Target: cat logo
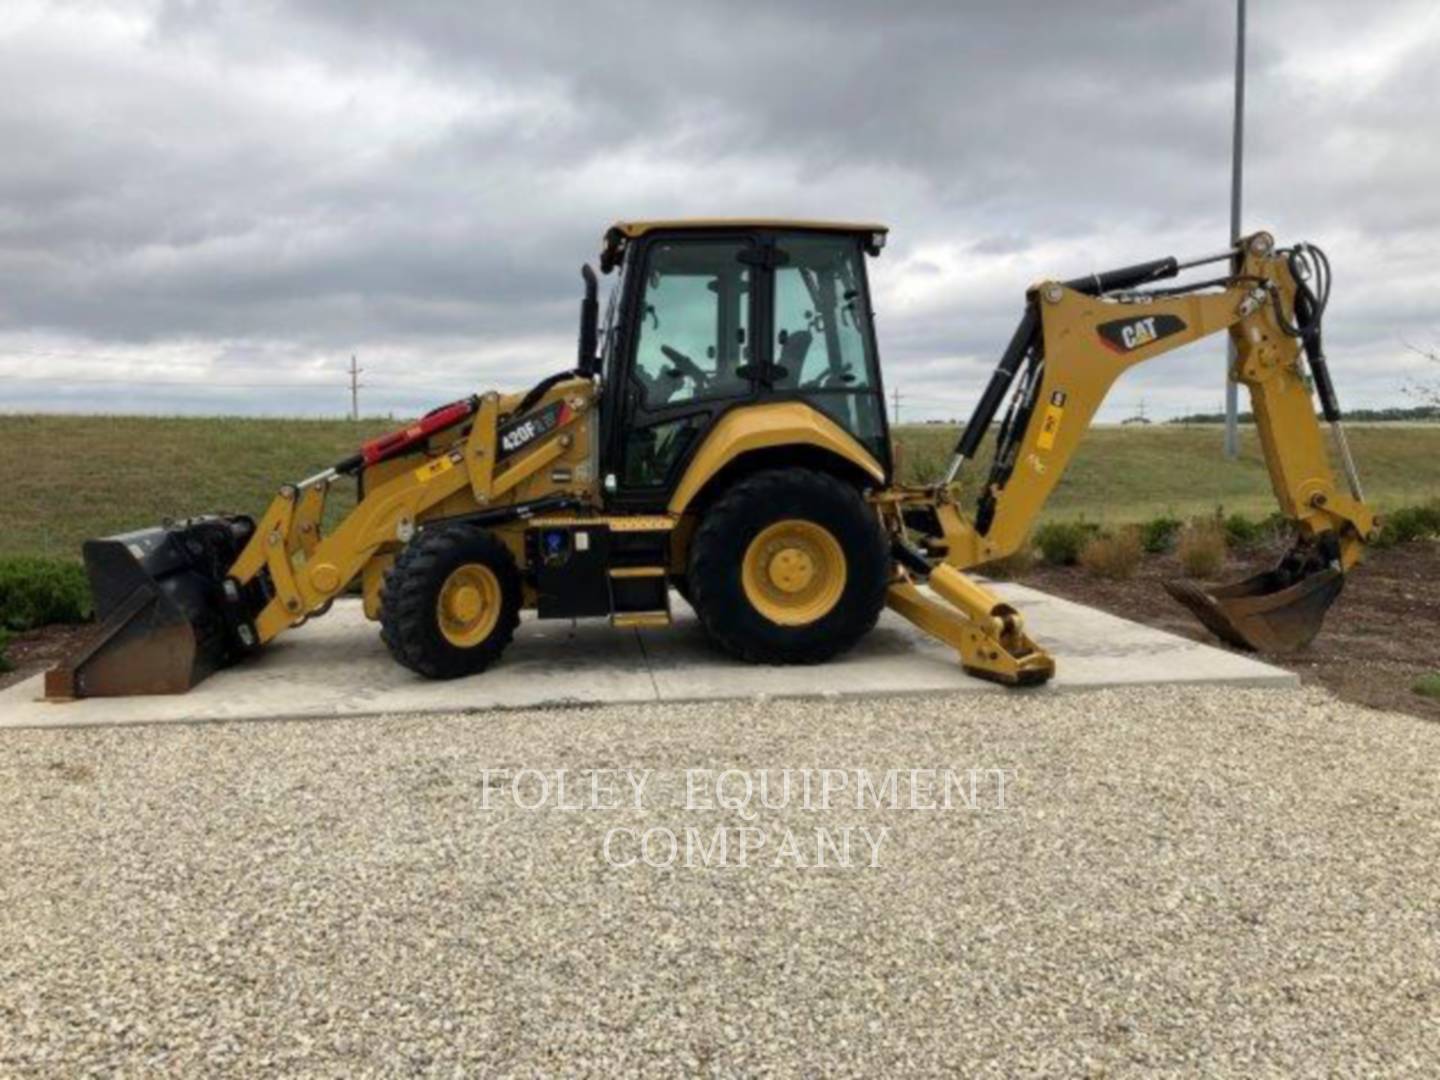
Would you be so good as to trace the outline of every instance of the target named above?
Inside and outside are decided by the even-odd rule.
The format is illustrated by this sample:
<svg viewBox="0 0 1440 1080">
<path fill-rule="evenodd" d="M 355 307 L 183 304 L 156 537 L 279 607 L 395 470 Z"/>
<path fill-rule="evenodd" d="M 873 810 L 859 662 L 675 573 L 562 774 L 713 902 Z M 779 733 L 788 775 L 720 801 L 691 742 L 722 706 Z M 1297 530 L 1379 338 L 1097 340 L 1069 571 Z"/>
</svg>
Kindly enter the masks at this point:
<svg viewBox="0 0 1440 1080">
<path fill-rule="evenodd" d="M 1160 314 L 1146 317 L 1116 320 L 1102 324 L 1097 328 L 1102 344 L 1109 350 L 1118 354 L 1124 354 L 1151 344 L 1161 339 L 1181 332 L 1187 329 L 1186 323 L 1178 317 L 1170 314 Z"/>
<path fill-rule="evenodd" d="M 1127 349 L 1132 349 L 1156 340 L 1155 319 L 1152 317 L 1141 319 L 1121 329 L 1121 337 Z"/>
</svg>

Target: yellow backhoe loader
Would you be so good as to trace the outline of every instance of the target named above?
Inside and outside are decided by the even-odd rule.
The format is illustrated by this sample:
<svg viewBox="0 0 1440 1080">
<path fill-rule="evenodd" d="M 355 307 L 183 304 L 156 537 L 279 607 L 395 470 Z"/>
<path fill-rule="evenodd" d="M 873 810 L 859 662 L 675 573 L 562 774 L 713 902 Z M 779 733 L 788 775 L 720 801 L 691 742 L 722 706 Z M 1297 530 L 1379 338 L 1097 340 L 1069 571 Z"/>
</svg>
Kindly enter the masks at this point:
<svg viewBox="0 0 1440 1080">
<path fill-rule="evenodd" d="M 261 518 L 217 514 L 85 543 L 99 622 L 91 639 L 47 676 L 51 698 L 179 692 L 324 611 L 358 580 L 364 608 L 397 662 L 430 679 L 480 673 L 503 653 L 525 608 L 542 618 L 606 617 L 619 627 L 668 625 L 672 586 L 690 603 L 716 645 L 744 661 L 818 663 L 854 645 L 887 606 L 956 649 L 966 672 L 1011 685 L 1042 683 L 1054 673 L 1054 660 L 1027 636 L 1020 614 L 964 571 L 1007 555 L 1021 545 L 1112 383 L 1125 369 L 1210 334 L 1228 330 L 1239 354 L 1232 375 L 1247 386 L 1276 497 L 1295 530 L 1295 545 L 1274 570 L 1208 594 L 1188 585 L 1171 591 L 1224 640 L 1256 649 L 1293 649 L 1308 643 L 1375 528 L 1349 454 L 1320 338 L 1330 266 L 1314 246 L 1279 247 L 1263 232 L 1200 260 L 1168 258 L 1074 280 L 1042 282 L 1027 291 L 1023 316 L 960 440 L 947 475 L 924 487 L 896 483 L 865 265 L 887 239 L 882 225 L 767 220 L 622 222 L 607 230 L 599 265 L 617 276 L 601 326 L 596 273 L 585 266 L 577 365 L 519 394 L 485 393 L 447 405 L 311 477 L 284 485 Z M 973 513 L 960 507 L 958 476 L 993 430 L 993 460 Z M 359 504 L 331 532 L 321 532 L 327 493 L 340 482 L 358 484 Z M 1317 392 L 1348 485 L 1338 488 L 1311 395 Z M 1202 265 L 1219 275 L 1187 285 L 1156 285 Z"/>
</svg>

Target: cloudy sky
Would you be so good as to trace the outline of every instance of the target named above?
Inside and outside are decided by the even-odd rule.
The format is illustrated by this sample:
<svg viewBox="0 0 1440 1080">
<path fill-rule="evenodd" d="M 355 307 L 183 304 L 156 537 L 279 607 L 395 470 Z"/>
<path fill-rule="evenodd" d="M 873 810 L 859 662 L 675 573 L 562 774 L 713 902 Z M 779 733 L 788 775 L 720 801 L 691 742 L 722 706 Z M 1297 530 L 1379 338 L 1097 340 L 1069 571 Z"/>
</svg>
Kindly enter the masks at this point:
<svg viewBox="0 0 1440 1080">
<path fill-rule="evenodd" d="M 349 405 L 344 369 L 353 350 L 364 369 L 363 410 L 405 414 L 483 387 L 517 388 L 572 361 L 579 263 L 594 257 L 603 226 L 620 217 L 753 214 L 879 219 L 893 226 L 891 245 L 873 267 L 882 351 L 906 419 L 962 415 L 976 397 L 1033 280 L 1221 246 L 1227 236 L 1233 13 L 1229 0 L 1048 2 L 639 2 L 609 5 L 531 0 L 343 0 L 91 3 L 3 0 L 0 20 L 0 409 L 339 415 Z M 1252 0 L 1245 225 L 1322 243 L 1336 267 L 1327 339 L 1346 405 L 1400 404 L 1423 367 L 1406 345 L 1440 345 L 1440 152 L 1434 106 L 1440 99 L 1440 8 L 1432 1 Z M 1211 341 L 1131 373 L 1112 397 L 1107 418 L 1218 409 L 1223 345 Z"/>
</svg>

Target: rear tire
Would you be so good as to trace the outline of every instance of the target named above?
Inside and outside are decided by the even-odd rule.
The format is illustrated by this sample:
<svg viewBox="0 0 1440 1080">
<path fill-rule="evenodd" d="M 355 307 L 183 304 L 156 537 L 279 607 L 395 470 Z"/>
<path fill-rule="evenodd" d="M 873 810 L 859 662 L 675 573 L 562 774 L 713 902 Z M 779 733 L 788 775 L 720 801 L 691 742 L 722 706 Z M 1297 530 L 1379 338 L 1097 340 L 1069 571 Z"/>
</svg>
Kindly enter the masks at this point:
<svg viewBox="0 0 1440 1080">
<path fill-rule="evenodd" d="M 493 534 L 473 525 L 453 524 L 428 527 L 405 546 L 385 576 L 380 598 L 381 637 L 398 663 L 430 679 L 450 679 L 481 672 L 496 660 L 508 645 L 518 624 L 521 595 L 520 575 L 509 549 Z"/>
<path fill-rule="evenodd" d="M 854 488 L 830 474 L 799 468 L 761 471 L 736 483 L 707 510 L 692 541 L 687 578 L 691 601 L 711 638 L 727 653 L 750 662 L 789 664 L 821 662 L 848 649 L 875 625 L 884 602 L 890 563 L 886 537 L 874 512 Z"/>
</svg>

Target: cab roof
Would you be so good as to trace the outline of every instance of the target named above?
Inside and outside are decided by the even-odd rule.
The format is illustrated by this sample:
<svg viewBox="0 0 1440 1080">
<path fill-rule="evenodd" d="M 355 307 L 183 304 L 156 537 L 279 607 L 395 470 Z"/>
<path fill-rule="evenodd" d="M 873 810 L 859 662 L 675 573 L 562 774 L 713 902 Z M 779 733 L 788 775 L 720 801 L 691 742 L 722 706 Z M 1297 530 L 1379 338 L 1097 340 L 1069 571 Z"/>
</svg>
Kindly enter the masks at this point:
<svg viewBox="0 0 1440 1080">
<path fill-rule="evenodd" d="M 870 254 L 878 254 L 889 227 L 878 223 L 826 221 L 778 218 L 694 218 L 617 221 L 606 231 L 601 259 L 602 270 L 607 272 L 620 262 L 625 244 L 654 231 L 763 230 L 792 230 L 833 232 L 870 237 L 866 247 Z"/>
<path fill-rule="evenodd" d="M 888 233 L 888 226 L 876 223 L 846 222 L 775 218 L 696 218 L 692 219 L 665 219 L 641 221 L 617 221 L 609 231 L 633 239 L 652 231 L 662 230 L 671 231 L 725 229 L 792 229 L 863 234 Z"/>
</svg>

